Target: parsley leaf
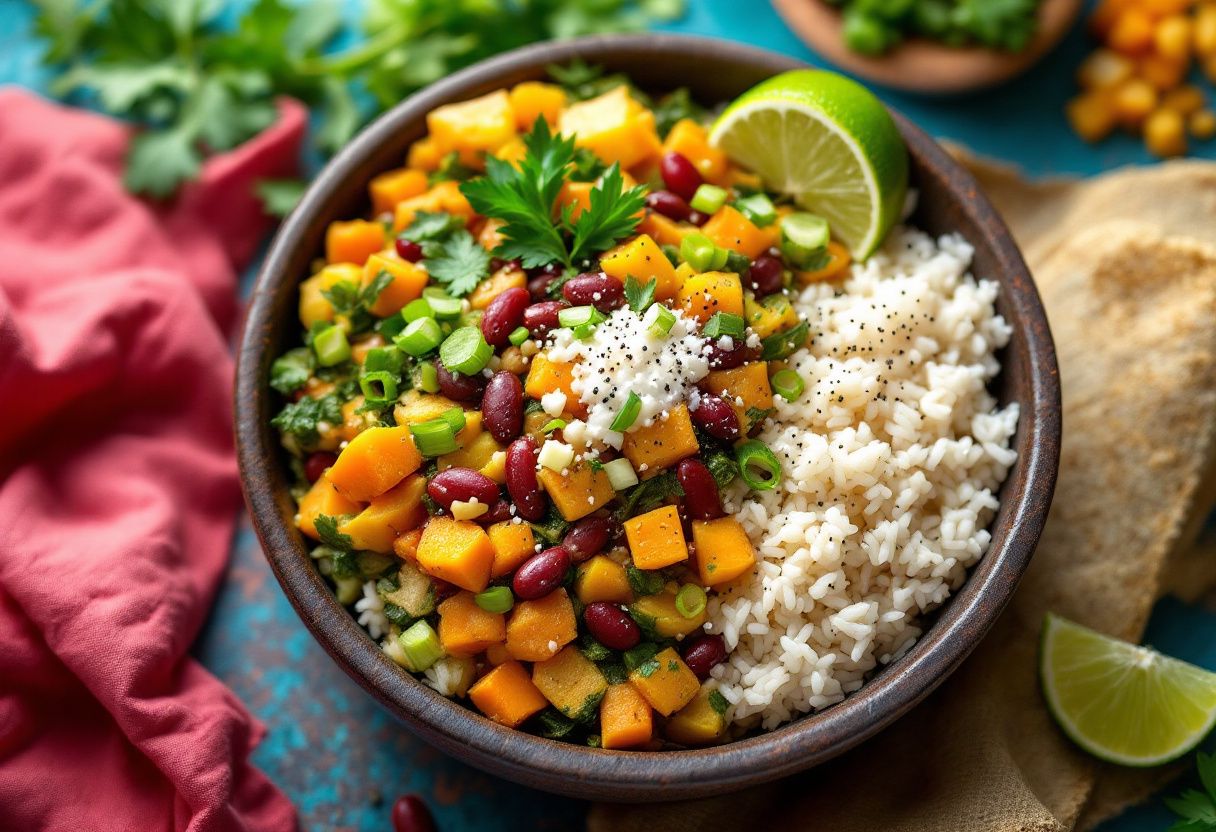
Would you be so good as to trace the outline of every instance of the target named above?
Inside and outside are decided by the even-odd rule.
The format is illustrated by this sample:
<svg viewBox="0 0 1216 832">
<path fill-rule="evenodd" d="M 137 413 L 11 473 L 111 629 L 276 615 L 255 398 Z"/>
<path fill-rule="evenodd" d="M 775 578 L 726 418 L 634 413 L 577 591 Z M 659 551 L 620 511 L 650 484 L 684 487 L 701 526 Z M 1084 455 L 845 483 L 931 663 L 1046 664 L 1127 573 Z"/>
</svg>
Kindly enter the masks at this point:
<svg viewBox="0 0 1216 832">
<path fill-rule="evenodd" d="M 284 217 L 294 209 L 302 197 L 307 187 L 307 183 L 301 180 L 291 179 L 264 179 L 257 182 L 255 187 L 257 194 L 262 201 L 263 207 L 267 214 L 277 217 Z"/>
<path fill-rule="evenodd" d="M 305 385 L 310 377 L 314 368 L 314 358 L 311 350 L 305 347 L 300 347 L 288 351 L 274 361 L 272 365 L 270 383 L 271 387 L 284 395 L 291 394 Z"/>
<path fill-rule="evenodd" d="M 338 531 L 339 521 L 345 519 L 322 514 L 315 519 L 315 526 L 322 543 L 340 552 L 351 552 L 354 547 L 352 537 Z"/>
<path fill-rule="evenodd" d="M 1216 832 L 1216 756 L 1198 752 L 1196 760 L 1199 775 L 1204 791 L 1189 789 L 1177 797 L 1165 798 L 1164 803 L 1181 819 L 1171 826 L 1168 832 Z"/>
<path fill-rule="evenodd" d="M 622 506 L 618 511 L 620 517 L 627 518 L 656 508 L 668 499 L 683 497 L 684 493 L 673 470 L 667 470 L 649 479 L 645 480 L 630 490 L 624 498 Z"/>
<path fill-rule="evenodd" d="M 720 489 L 724 488 L 738 476 L 739 471 L 737 462 L 733 456 L 717 446 L 712 446 L 707 451 L 703 445 L 702 459 Z"/>
<path fill-rule="evenodd" d="M 642 571 L 629 562 L 626 566 L 626 574 L 631 590 L 638 596 L 654 595 L 661 591 L 664 585 L 664 576 L 658 571 Z"/>
<path fill-rule="evenodd" d="M 639 665 L 636 669 L 637 674 L 644 678 L 648 678 L 654 674 L 659 669 L 660 665 L 657 659 L 652 658 Z"/>
<path fill-rule="evenodd" d="M 470 293 L 483 280 L 488 276 L 491 256 L 468 231 L 462 230 L 451 235 L 448 240 L 427 253 L 426 266 L 431 277 L 445 286 L 451 295 L 461 297 Z"/>
<path fill-rule="evenodd" d="M 628 275 L 625 282 L 624 290 L 628 307 L 640 316 L 654 301 L 654 297 L 657 281 L 654 277 L 644 284 L 639 283 L 632 275 Z"/>
<path fill-rule="evenodd" d="M 656 128 L 659 135 L 664 138 L 677 122 L 687 119 L 700 122 L 704 120 L 707 111 L 694 101 L 687 87 L 680 87 L 657 101 L 653 110 L 656 120 Z"/>
<path fill-rule="evenodd" d="M 450 214 L 438 212 L 418 211 L 414 219 L 399 235 L 403 239 L 419 243 L 440 242 L 447 239 L 456 231 L 464 227 L 464 222 L 460 218 Z"/>
<path fill-rule="evenodd" d="M 723 695 L 716 688 L 707 695 L 707 700 L 712 709 L 719 715 L 725 715 L 729 707 L 729 703 Z"/>
<path fill-rule="evenodd" d="M 333 425 L 342 423 L 341 400 L 333 393 L 317 398 L 305 397 L 296 402 L 289 403 L 271 420 L 271 424 L 276 427 L 283 433 L 291 436 L 304 447 L 312 446 L 319 438 L 318 425 L 323 422 Z"/>
<path fill-rule="evenodd" d="M 346 280 L 341 280 L 327 289 L 322 290 L 322 294 L 333 306 L 335 313 L 349 318 L 352 332 L 357 333 L 370 328 L 373 318 L 369 309 L 375 303 L 380 294 L 393 280 L 392 275 L 382 269 L 370 283 L 365 286 L 360 286 Z"/>
<path fill-rule="evenodd" d="M 581 212 L 572 225 L 573 239 L 569 261 L 576 263 L 596 252 L 608 249 L 619 239 L 632 234 L 640 221 L 640 214 L 645 204 L 645 187 L 638 186 L 625 190 L 619 164 L 614 163 L 591 190 L 589 208 Z"/>
</svg>

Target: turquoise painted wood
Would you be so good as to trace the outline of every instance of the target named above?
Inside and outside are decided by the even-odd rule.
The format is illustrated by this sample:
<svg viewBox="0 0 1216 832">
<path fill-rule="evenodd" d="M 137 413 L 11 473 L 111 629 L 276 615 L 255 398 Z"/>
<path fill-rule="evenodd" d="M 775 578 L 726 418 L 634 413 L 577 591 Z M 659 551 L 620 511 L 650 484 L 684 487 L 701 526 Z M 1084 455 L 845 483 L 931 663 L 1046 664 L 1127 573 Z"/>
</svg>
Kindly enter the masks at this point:
<svg viewBox="0 0 1216 832">
<path fill-rule="evenodd" d="M 586 806 L 496 780 L 442 756 L 404 730 L 336 668 L 306 632 L 271 576 L 246 519 L 234 538 L 232 564 L 206 630 L 195 649 L 200 659 L 241 697 L 270 730 L 255 754 L 255 761 L 283 788 L 300 810 L 305 830 L 388 830 L 388 806 L 401 793 L 418 792 L 432 805 L 443 832 L 560 830 L 578 828 Z M 1146 164 L 1152 161 L 1135 140 L 1120 136 L 1098 147 L 1087 146 L 1069 132 L 1060 111 L 1073 89 L 1072 74 L 1086 47 L 1084 35 L 1076 30 L 1055 53 L 1028 75 L 991 93 L 943 100 L 926 100 L 879 90 L 884 99 L 935 135 L 957 140 L 982 154 L 1009 161 L 1034 175 L 1089 175 L 1127 164 Z M 687 17 L 666 29 L 740 40 L 818 63 L 766 4 L 757 0 L 690 0 Z M 1156 608 L 1146 640 L 1163 650 L 1209 668 L 1216 668 L 1216 613 L 1167 599 Z M 31 32 L 32 8 L 25 0 L 0 0 L 0 84 L 14 83 L 45 92 L 49 76 L 38 66 L 39 47 Z M 1155 832 L 1168 828 L 1171 816 L 1156 799 L 1103 826 L 1100 832 Z M 1197 154 L 1216 158 L 1216 147 L 1208 143 Z M 356 17 L 357 2 L 347 11 Z"/>
</svg>

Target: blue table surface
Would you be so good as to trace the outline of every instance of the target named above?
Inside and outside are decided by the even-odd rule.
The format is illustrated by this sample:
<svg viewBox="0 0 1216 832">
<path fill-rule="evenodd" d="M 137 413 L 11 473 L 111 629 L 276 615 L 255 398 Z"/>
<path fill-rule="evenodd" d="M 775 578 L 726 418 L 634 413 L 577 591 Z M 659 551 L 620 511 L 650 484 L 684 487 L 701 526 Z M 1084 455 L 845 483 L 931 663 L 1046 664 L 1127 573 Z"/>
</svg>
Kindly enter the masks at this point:
<svg viewBox="0 0 1216 832">
<path fill-rule="evenodd" d="M 577 829 L 586 804 L 522 788 L 453 761 L 411 735 L 356 686 L 326 656 L 299 621 L 271 575 L 246 517 L 242 517 L 234 542 L 231 565 L 208 624 L 194 651 L 207 667 L 233 688 L 270 731 L 253 758 L 297 805 L 305 830 L 388 830 L 388 807 L 398 794 L 417 791 L 431 804 L 443 831 Z M 1118 136 L 1094 148 L 1072 135 L 1062 116 L 1062 106 L 1074 91 L 1073 72 L 1088 46 L 1079 26 L 1048 59 L 1018 80 L 988 93 L 942 100 L 928 100 L 880 90 L 881 97 L 935 135 L 956 140 L 982 154 L 1011 162 L 1031 175 L 1090 175 L 1122 165 L 1153 162 L 1138 141 Z M 732 0 L 691 0 L 685 17 L 664 29 L 729 38 L 779 51 L 814 63 L 823 63 L 789 32 L 767 3 Z M 1216 612 L 1166 598 L 1155 611 L 1145 640 L 1172 654 L 1216 670 Z M 33 8 L 24 0 L 0 0 L 0 84 L 16 83 L 45 92 L 49 76 L 39 65 L 40 46 L 31 31 Z M 1145 832 L 1167 829 L 1172 816 L 1156 798 L 1103 825 L 1100 832 Z M 1212 143 L 1196 149 L 1197 156 L 1216 157 Z M 358 2 L 346 11 L 354 20 Z"/>
</svg>

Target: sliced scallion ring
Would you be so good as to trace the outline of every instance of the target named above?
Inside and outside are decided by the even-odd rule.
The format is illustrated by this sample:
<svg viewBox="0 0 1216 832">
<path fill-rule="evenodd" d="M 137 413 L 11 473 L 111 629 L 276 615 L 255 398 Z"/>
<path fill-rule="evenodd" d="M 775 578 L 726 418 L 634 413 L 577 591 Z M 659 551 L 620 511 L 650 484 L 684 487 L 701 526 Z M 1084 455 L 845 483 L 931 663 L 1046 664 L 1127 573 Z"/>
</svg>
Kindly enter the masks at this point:
<svg viewBox="0 0 1216 832">
<path fill-rule="evenodd" d="M 434 629 L 424 620 L 419 620 L 398 636 L 398 642 L 408 661 L 411 671 L 422 672 L 429 668 L 446 654 Z"/>
<path fill-rule="evenodd" d="M 450 421 L 440 418 L 408 426 L 419 454 L 425 457 L 435 457 L 456 451 L 459 446 L 455 438 L 456 431 Z"/>
<path fill-rule="evenodd" d="M 322 366 L 333 366 L 349 359 L 351 355 L 351 349 L 344 330 L 336 325 L 332 325 L 317 333 L 312 340 L 312 346 L 318 362 Z"/>
<path fill-rule="evenodd" d="M 474 595 L 474 600 L 478 607 L 490 613 L 502 614 L 511 610 L 514 604 L 514 597 L 511 589 L 505 586 L 494 586 Z"/>
<path fill-rule="evenodd" d="M 701 333 L 703 337 L 714 339 L 724 336 L 735 338 L 743 338 L 745 331 L 745 322 L 741 316 L 726 312 L 715 312 L 704 326 Z"/>
<path fill-rule="evenodd" d="M 515 346 L 521 346 L 530 336 L 530 332 L 525 326 L 520 326 L 515 329 L 509 334 L 508 339 L 511 344 Z"/>
<path fill-rule="evenodd" d="M 790 369 L 782 369 L 775 373 L 770 379 L 772 390 L 788 402 L 793 402 L 800 398 L 805 390 L 805 382 L 798 373 Z"/>
<path fill-rule="evenodd" d="M 555 418 L 546 423 L 541 429 L 541 432 L 545 434 L 549 434 L 566 427 L 567 423 L 565 420 L 559 418 Z"/>
<path fill-rule="evenodd" d="M 729 196 L 729 192 L 722 188 L 708 183 L 704 183 L 698 186 L 689 204 L 692 209 L 708 215 L 712 215 L 722 208 Z"/>
<path fill-rule="evenodd" d="M 750 439 L 738 444 L 735 449 L 736 459 L 742 479 L 752 490 L 771 490 L 776 487 L 780 480 L 782 471 L 779 459 L 768 447 L 758 440 Z"/>
<path fill-rule="evenodd" d="M 669 334 L 676 320 L 676 316 L 671 310 L 659 303 L 655 303 L 648 309 L 643 317 L 643 323 L 647 328 L 648 333 L 655 337 L 664 337 Z"/>
<path fill-rule="evenodd" d="M 389 402 L 397 398 L 398 388 L 396 375 L 384 370 L 362 373 L 359 379 L 360 388 L 367 402 Z"/>
<path fill-rule="evenodd" d="M 439 351 L 440 360 L 449 371 L 460 373 L 467 376 L 475 375 L 485 368 L 493 355 L 493 348 L 486 341 L 480 329 L 472 326 L 465 326 L 457 329 L 442 342 Z"/>
<path fill-rule="evenodd" d="M 394 342 L 399 349 L 412 356 L 419 357 L 435 349 L 440 343 L 442 339 L 442 331 L 437 321 L 430 317 L 414 319 L 395 337 Z"/>
<path fill-rule="evenodd" d="M 705 590 L 701 587 L 694 584 L 684 584 L 677 593 L 675 600 L 675 606 L 680 615 L 688 619 L 695 618 L 705 610 L 707 599 Z"/>
<path fill-rule="evenodd" d="M 624 432 L 635 423 L 640 413 L 642 403 L 640 397 L 634 392 L 630 392 L 624 403 L 616 415 L 609 428 L 614 431 Z"/>
</svg>

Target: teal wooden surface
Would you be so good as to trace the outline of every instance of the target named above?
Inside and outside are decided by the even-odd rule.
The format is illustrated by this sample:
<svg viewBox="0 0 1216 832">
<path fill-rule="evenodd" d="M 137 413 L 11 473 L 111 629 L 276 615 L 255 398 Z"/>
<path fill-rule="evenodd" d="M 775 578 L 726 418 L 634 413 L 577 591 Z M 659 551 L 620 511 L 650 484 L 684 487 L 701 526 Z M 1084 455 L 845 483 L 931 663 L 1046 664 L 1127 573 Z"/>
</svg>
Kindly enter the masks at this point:
<svg viewBox="0 0 1216 832">
<path fill-rule="evenodd" d="M 431 803 L 443 832 L 567 829 L 579 827 L 586 806 L 497 780 L 446 758 L 409 734 L 338 670 L 306 632 L 271 576 L 245 517 L 241 519 L 228 575 L 196 653 L 213 672 L 231 686 L 268 728 L 267 738 L 255 753 L 255 761 L 279 784 L 299 808 L 305 830 L 388 830 L 388 808 L 397 794 L 417 791 Z M 879 89 L 881 97 L 935 135 L 961 142 L 981 154 L 1009 161 L 1033 175 L 1090 175 L 1126 164 L 1146 164 L 1152 161 L 1135 140 L 1122 136 L 1093 148 L 1072 135 L 1060 114 L 1073 89 L 1072 72 L 1086 49 L 1085 36 L 1076 29 L 1054 54 L 1023 78 L 985 94 L 930 101 Z M 784 26 L 768 5 L 760 0 L 690 0 L 687 16 L 666 29 L 736 39 L 817 63 L 815 58 Z M 1145 640 L 1167 652 L 1216 669 L 1216 613 L 1167 598 L 1156 608 Z M 0 0 L 0 84 L 17 83 L 45 93 L 48 76 L 38 65 L 39 47 L 31 32 L 32 10 L 26 0 Z M 1103 825 L 1100 832 L 1157 832 L 1170 826 L 1171 816 L 1156 798 Z M 1212 143 L 1196 149 L 1196 155 L 1216 157 Z"/>
</svg>

